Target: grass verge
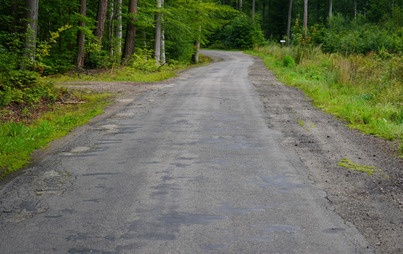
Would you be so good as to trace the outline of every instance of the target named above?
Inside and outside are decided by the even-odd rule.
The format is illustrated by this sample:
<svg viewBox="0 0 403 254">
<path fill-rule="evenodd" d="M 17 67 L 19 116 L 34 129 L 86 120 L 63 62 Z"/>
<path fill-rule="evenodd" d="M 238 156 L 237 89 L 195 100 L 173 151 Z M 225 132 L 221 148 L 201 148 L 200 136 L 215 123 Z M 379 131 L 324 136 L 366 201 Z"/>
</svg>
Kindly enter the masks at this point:
<svg viewBox="0 0 403 254">
<path fill-rule="evenodd" d="M 152 72 L 139 70 L 134 70 L 129 67 L 120 67 L 116 68 L 95 70 L 85 73 L 72 72 L 67 74 L 62 74 L 50 76 L 45 78 L 55 83 L 59 82 L 84 81 L 105 81 L 109 82 L 116 81 L 147 82 L 156 82 L 171 78 L 176 76 L 178 71 L 187 68 L 185 67 L 177 67 L 173 69 L 166 69 L 159 71 Z"/>
<path fill-rule="evenodd" d="M 31 158 L 31 154 L 35 149 L 44 148 L 51 141 L 63 137 L 75 127 L 82 125 L 95 116 L 103 113 L 103 109 L 111 103 L 110 98 L 113 96 L 109 94 L 91 94 L 75 92 L 77 97 L 86 102 L 84 103 L 62 105 L 58 107 L 54 106 L 53 110 L 46 112 L 33 122 L 27 124 L 23 122 L 12 122 L 1 123 L 0 128 L 0 178 L 1 178 L 29 164 Z"/>
<path fill-rule="evenodd" d="M 212 57 L 201 55 L 199 64 L 192 64 L 194 65 L 176 63 L 167 65 L 159 66 L 155 64 L 155 61 L 151 57 L 146 60 L 140 58 L 126 66 L 117 65 L 116 67 L 99 69 L 75 71 L 64 74 L 53 75 L 43 78 L 54 83 L 63 82 L 88 81 L 96 81 L 117 82 L 121 81 L 140 82 L 157 82 L 177 76 L 178 72 L 185 69 L 196 66 L 208 63 L 213 61 Z"/>
<path fill-rule="evenodd" d="M 375 135 L 388 140 L 394 140 L 399 143 L 398 156 L 403 157 L 403 76 L 403 55 L 393 55 L 383 52 L 377 54 L 344 56 L 339 54 L 323 54 L 320 48 L 298 47 L 282 47 L 274 45 L 258 48 L 253 51 L 247 51 L 246 53 L 261 57 L 268 68 L 274 71 L 279 80 L 288 85 L 297 87 L 304 91 L 312 100 L 313 104 L 325 111 L 347 121 L 349 127 L 361 130 L 363 133 Z"/>
</svg>

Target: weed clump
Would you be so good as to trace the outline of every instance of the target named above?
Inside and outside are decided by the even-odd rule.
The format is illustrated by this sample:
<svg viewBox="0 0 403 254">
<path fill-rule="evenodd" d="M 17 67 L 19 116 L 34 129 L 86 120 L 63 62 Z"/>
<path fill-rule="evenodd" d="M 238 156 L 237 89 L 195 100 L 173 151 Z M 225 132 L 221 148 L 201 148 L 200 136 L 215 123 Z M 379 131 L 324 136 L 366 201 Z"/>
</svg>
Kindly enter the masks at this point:
<svg viewBox="0 0 403 254">
<path fill-rule="evenodd" d="M 296 64 L 295 63 L 294 59 L 289 55 L 285 55 L 284 57 L 283 64 L 285 67 L 289 67 L 291 68 L 295 67 Z"/>
</svg>

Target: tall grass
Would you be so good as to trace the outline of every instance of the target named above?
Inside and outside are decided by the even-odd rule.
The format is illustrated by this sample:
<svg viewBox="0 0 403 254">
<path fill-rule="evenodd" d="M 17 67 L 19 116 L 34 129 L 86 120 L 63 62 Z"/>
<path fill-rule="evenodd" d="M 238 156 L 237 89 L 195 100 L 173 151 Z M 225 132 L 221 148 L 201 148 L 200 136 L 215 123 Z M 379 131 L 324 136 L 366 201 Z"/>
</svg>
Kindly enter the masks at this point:
<svg viewBox="0 0 403 254">
<path fill-rule="evenodd" d="M 314 104 L 325 111 L 333 114 L 349 122 L 350 127 L 359 129 L 365 133 L 374 135 L 391 140 L 396 140 L 402 144 L 403 130 L 403 55 L 391 55 L 385 51 L 363 55 L 324 54 L 319 47 L 282 47 L 274 45 L 257 48 L 250 53 L 262 57 L 266 65 L 275 72 L 279 79 L 286 84 L 300 88 L 311 98 Z M 283 59 L 290 55 L 296 62 L 295 66 L 286 64 Z M 400 144 L 399 155 L 403 156 L 403 148 Z"/>
</svg>

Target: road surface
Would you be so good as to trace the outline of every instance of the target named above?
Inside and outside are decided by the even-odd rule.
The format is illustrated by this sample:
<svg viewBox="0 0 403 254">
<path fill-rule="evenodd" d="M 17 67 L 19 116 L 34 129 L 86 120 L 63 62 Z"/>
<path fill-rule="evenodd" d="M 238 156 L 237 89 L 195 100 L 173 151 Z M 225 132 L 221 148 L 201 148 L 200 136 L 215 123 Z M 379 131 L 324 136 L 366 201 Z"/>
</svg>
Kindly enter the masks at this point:
<svg viewBox="0 0 403 254">
<path fill-rule="evenodd" d="M 371 253 L 370 248 L 362 235 L 350 224 L 333 212 L 325 192 L 312 185 L 308 178 L 309 173 L 296 154 L 281 145 L 281 133 L 269 127 L 262 103 L 248 78 L 248 68 L 254 61 L 252 57 L 239 52 L 215 52 L 223 61 L 190 70 L 163 89 L 145 94 L 111 117 L 98 123 L 68 142 L 56 152 L 0 190 L 0 253 Z"/>
</svg>

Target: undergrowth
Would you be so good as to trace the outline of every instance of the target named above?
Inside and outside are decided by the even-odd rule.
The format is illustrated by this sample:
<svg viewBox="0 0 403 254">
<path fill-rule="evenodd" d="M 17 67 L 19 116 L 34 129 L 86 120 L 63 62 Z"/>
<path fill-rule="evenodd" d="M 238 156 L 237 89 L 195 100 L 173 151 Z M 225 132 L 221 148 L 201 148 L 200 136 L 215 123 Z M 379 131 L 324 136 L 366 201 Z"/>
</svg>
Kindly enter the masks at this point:
<svg viewBox="0 0 403 254">
<path fill-rule="evenodd" d="M 274 45 L 257 48 L 247 53 L 262 57 L 266 66 L 274 71 L 278 78 L 286 84 L 300 88 L 312 99 L 314 105 L 349 122 L 349 126 L 360 130 L 365 133 L 375 135 L 390 140 L 395 140 L 401 144 L 398 150 L 399 156 L 403 156 L 403 148 L 402 144 L 403 134 L 403 54 L 390 54 L 386 51 L 364 55 L 359 55 L 324 54 L 319 47 L 282 47 Z M 297 65 L 293 65 L 290 56 Z"/>
<path fill-rule="evenodd" d="M 76 92 L 76 96 L 85 103 L 70 104 L 61 106 L 53 106 L 53 110 L 47 112 L 37 119 L 31 122 L 18 122 L 12 121 L 4 122 L 0 122 L 0 178 L 1 178 L 29 164 L 30 158 L 30 154 L 36 149 L 42 148 L 47 145 L 50 141 L 55 140 L 64 136 L 75 127 L 82 125 L 95 116 L 102 113 L 105 106 L 109 104 L 108 99 L 112 95 L 104 94 L 89 94 Z"/>
<path fill-rule="evenodd" d="M 143 82 L 156 82 L 175 77 L 178 71 L 189 67 L 189 65 L 183 64 L 176 61 L 170 60 L 170 62 L 165 64 L 156 64 L 151 51 L 143 50 L 139 50 L 126 65 L 115 65 L 105 69 L 92 70 L 88 71 L 84 70 L 78 71 L 77 70 L 69 73 L 48 76 L 47 79 L 53 82 L 86 81 L 120 81 Z M 205 57 L 201 57 L 202 61 L 207 59 Z"/>
</svg>

